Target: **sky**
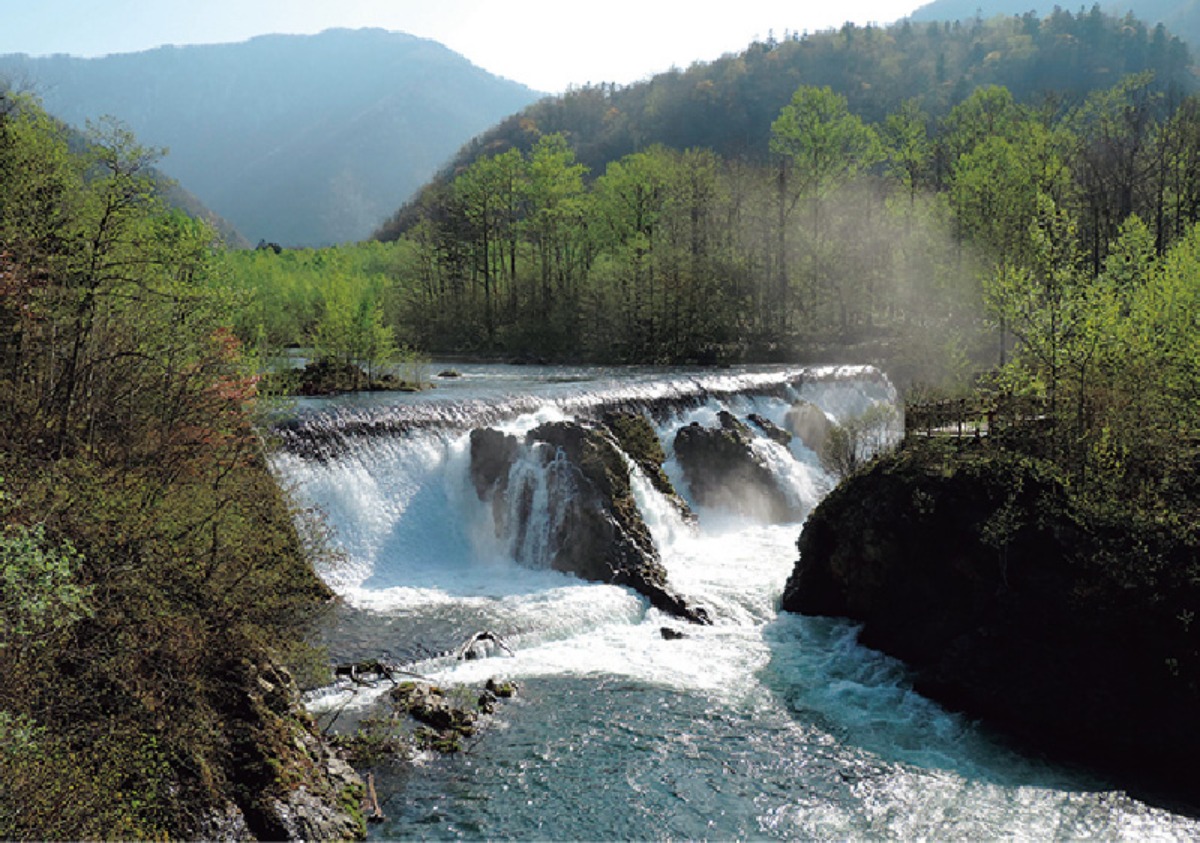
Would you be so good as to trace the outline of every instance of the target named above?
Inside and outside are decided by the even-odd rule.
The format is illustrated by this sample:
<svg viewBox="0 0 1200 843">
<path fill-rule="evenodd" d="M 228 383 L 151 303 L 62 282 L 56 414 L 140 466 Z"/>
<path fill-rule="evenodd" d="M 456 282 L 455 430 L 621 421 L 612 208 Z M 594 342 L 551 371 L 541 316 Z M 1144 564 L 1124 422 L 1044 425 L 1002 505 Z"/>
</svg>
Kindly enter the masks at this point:
<svg viewBox="0 0 1200 843">
<path fill-rule="evenodd" d="M 845 0 L 821 3 L 810 0 L 552 0 L 0 0 L 0 53 L 43 55 L 62 53 L 86 57 L 151 49 L 158 46 L 234 42 L 269 33 L 309 34 L 336 27 L 379 27 L 437 40 L 488 71 L 550 94 L 590 83 L 631 83 L 670 69 L 740 51 L 755 40 L 838 27 L 845 22 L 887 24 L 908 14 L 927 0 Z"/>
</svg>

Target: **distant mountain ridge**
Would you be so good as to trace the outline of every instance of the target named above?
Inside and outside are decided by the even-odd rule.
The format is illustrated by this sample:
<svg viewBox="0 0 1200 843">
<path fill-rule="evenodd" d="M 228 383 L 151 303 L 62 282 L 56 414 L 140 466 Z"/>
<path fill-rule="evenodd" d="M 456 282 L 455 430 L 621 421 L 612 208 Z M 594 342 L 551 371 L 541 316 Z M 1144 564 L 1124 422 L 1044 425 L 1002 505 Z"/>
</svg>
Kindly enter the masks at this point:
<svg viewBox="0 0 1200 843">
<path fill-rule="evenodd" d="M 540 96 L 523 85 L 491 75 L 439 43 L 401 33 L 366 29 L 328 31 L 312 36 L 269 35 L 236 44 L 175 47 L 97 58 L 0 56 L 0 76 L 39 95 L 49 112 L 75 126 L 107 114 L 127 122 L 143 144 L 170 149 L 160 168 L 253 241 L 263 239 L 289 245 L 322 245 L 365 238 L 384 217 L 413 193 L 467 140 Z"/>
<path fill-rule="evenodd" d="M 1125 75 L 1153 71 L 1157 90 L 1183 94 L 1197 89 L 1188 47 L 1174 35 L 1099 12 L 1058 12 L 1045 18 L 986 16 L 961 23 L 901 21 L 885 27 L 845 24 L 839 29 L 752 44 L 744 52 L 665 73 L 629 86 L 595 85 L 539 100 L 471 140 L 420 194 L 396 211 L 374 235 L 384 241 L 397 238 L 423 218 L 422 203 L 478 158 L 516 148 L 527 152 L 544 134 L 563 133 L 579 160 L 597 177 L 611 161 L 658 143 L 673 149 L 708 148 L 727 158 L 765 160 L 768 154 L 771 125 L 799 86 L 828 86 L 845 97 L 852 112 L 876 124 L 910 98 L 933 120 L 941 117 L 979 86 L 1004 85 L 1021 102 L 1043 102 L 1047 96 L 1065 103 L 1080 102 L 1088 93 L 1116 85 Z"/>
</svg>

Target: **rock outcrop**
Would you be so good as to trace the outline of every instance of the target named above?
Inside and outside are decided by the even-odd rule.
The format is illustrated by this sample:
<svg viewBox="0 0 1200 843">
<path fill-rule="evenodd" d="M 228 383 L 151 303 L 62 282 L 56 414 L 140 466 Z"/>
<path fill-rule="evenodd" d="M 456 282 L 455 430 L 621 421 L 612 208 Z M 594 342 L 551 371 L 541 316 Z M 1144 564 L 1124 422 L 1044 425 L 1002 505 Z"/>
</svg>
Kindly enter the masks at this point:
<svg viewBox="0 0 1200 843">
<path fill-rule="evenodd" d="M 820 408 L 806 401 L 800 400 L 793 404 L 786 414 L 784 420 L 784 426 L 788 432 L 800 439 L 805 446 L 819 456 L 823 450 L 834 425 Z"/>
<path fill-rule="evenodd" d="M 464 741 L 478 735 L 488 723 L 488 716 L 495 713 L 501 700 L 510 699 L 517 694 L 516 682 L 496 680 L 493 676 L 481 687 L 460 686 L 442 687 L 424 680 L 397 682 L 376 709 L 378 716 L 362 718 L 351 732 L 333 734 L 330 739 L 357 765 L 374 768 L 386 760 L 412 760 L 420 750 L 452 755 L 464 751 Z M 368 778 L 368 793 L 364 805 L 371 813 L 367 821 L 385 820 L 377 797 L 371 793 Z"/>
<path fill-rule="evenodd" d="M 494 492 L 503 492 L 507 487 L 509 473 L 519 451 L 519 442 L 517 438 L 491 428 L 480 428 L 472 431 L 469 438 L 471 479 L 478 496 L 482 499 Z"/>
<path fill-rule="evenodd" d="M 1194 539 L 1167 534 L 1160 525 L 1137 523 L 1131 515 L 1083 511 L 1047 465 L 998 453 L 923 454 L 912 445 L 841 484 L 810 515 L 799 541 L 800 559 L 785 589 L 783 608 L 792 612 L 848 617 L 862 622 L 861 642 L 909 662 L 917 690 L 952 707 L 982 718 L 1037 747 L 1119 772 L 1162 778 L 1169 786 L 1195 780 L 1194 761 L 1200 748 L 1194 713 L 1200 709 L 1200 646 L 1185 621 L 1200 598 Z"/>
<path fill-rule="evenodd" d="M 723 411 L 719 414 L 720 427 L 706 428 L 697 423 L 683 427 L 677 432 L 674 442 L 674 452 L 695 502 L 702 506 L 722 510 L 769 523 L 775 523 L 797 520 L 802 516 L 798 503 L 788 496 L 783 485 L 765 462 L 755 451 L 752 444 L 753 434 L 746 425 L 727 412 Z"/>
<path fill-rule="evenodd" d="M 624 452 L 636 464 L 658 491 L 666 497 L 687 520 L 696 518 L 687 503 L 674 488 L 663 469 L 666 456 L 655 430 L 646 417 L 636 413 L 611 412 L 604 415 L 602 422 Z"/>
<path fill-rule="evenodd" d="M 471 477 L 480 499 L 491 500 L 498 535 L 510 536 L 517 556 L 529 561 L 590 580 L 627 586 L 647 597 L 656 608 L 697 623 L 711 622 L 702 608 L 692 606 L 668 587 L 666 572 L 632 493 L 629 470 L 621 451 L 603 429 L 572 422 L 547 423 L 529 432 L 520 448 L 515 438 L 486 429 L 471 433 Z M 512 468 L 518 459 L 526 459 L 527 472 L 518 484 L 512 481 Z M 544 484 L 546 512 L 535 511 L 538 484 Z"/>
<path fill-rule="evenodd" d="M 322 360 L 309 362 L 303 370 L 276 377 L 273 386 L 284 392 L 308 397 L 327 396 L 359 391 L 417 391 L 419 385 L 406 383 L 390 373 L 372 376 L 355 364 L 342 364 Z"/>
<path fill-rule="evenodd" d="M 301 705 L 298 689 L 288 672 L 268 662 L 242 662 L 228 667 L 229 683 L 218 704 L 228 738 L 230 757 L 237 760 L 226 773 L 229 779 L 223 790 L 230 800 L 200 819 L 193 833 L 197 839 L 330 840 L 362 839 L 365 835 L 364 819 L 358 807 L 363 795 L 363 782 L 350 766 L 332 752 Z"/>
<path fill-rule="evenodd" d="M 769 420 L 757 413 L 752 413 L 747 416 L 747 420 L 757 427 L 770 439 L 780 445 L 785 447 L 789 446 L 793 438 L 793 434 L 786 430 L 779 427 Z"/>
</svg>

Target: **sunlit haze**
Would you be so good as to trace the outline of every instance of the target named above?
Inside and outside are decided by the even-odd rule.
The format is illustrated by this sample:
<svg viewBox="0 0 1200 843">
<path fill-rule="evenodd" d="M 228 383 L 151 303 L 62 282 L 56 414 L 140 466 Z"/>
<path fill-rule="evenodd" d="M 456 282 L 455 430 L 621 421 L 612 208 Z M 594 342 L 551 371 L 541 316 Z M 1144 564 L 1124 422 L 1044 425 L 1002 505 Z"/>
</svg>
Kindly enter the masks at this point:
<svg viewBox="0 0 1200 843">
<path fill-rule="evenodd" d="M 630 83 L 663 71 L 743 50 L 752 40 L 827 29 L 851 20 L 858 24 L 892 22 L 912 12 L 923 0 L 849 0 L 834 4 L 801 3 L 794 0 L 743 0 L 731 3 L 699 3 L 694 0 L 609 0 L 600 4 L 557 0 L 201 0 L 0 0 L 0 53 L 96 55 L 139 51 L 163 45 L 233 42 L 268 33 L 308 34 L 335 27 L 378 27 L 438 40 L 488 71 L 548 93 L 599 82 Z"/>
</svg>

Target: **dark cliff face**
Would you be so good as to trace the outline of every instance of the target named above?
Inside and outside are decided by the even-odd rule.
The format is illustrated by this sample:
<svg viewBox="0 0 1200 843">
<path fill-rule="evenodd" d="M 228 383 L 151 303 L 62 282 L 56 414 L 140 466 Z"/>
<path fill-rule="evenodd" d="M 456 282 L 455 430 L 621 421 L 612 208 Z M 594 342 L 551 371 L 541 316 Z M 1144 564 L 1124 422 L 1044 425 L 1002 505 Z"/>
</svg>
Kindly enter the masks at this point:
<svg viewBox="0 0 1200 843">
<path fill-rule="evenodd" d="M 213 707 L 221 719 L 227 751 L 223 805 L 215 806 L 198 818 L 186 835 L 195 839 L 352 840 L 365 838 L 365 823 L 359 806 L 364 787 L 357 773 L 330 749 L 301 705 L 300 694 L 289 673 L 265 659 L 234 661 L 227 665 L 223 687 L 214 692 Z"/>
<path fill-rule="evenodd" d="M 490 500 L 498 535 L 515 536 L 517 545 L 534 518 L 531 489 L 510 484 L 510 470 L 524 448 L 542 460 L 550 508 L 549 567 L 587 579 L 629 587 L 643 595 L 658 609 L 698 624 L 711 622 L 703 608 L 691 605 L 668 587 L 666 571 L 632 493 L 629 468 L 615 442 L 602 428 L 572 422 L 547 423 L 527 433 L 523 447 L 515 438 L 490 429 L 474 430 L 471 435 L 471 477 L 480 500 Z M 514 495 L 519 507 L 510 507 Z"/>
<path fill-rule="evenodd" d="M 675 454 L 691 492 L 698 504 L 724 510 L 767 523 L 776 523 L 798 520 L 802 515 L 798 503 L 790 499 L 777 477 L 757 454 L 751 444 L 753 435 L 745 424 L 728 412 L 722 411 L 719 415 L 720 427 L 706 428 L 697 423 L 678 429 L 673 445 Z"/>
<path fill-rule="evenodd" d="M 917 447 L 884 460 L 842 484 L 811 514 L 798 543 L 801 557 L 785 589 L 783 608 L 794 612 L 848 617 L 862 622 L 861 642 L 907 661 L 914 670 L 916 689 L 951 707 L 985 719 L 1033 745 L 1108 769 L 1158 777 L 1172 787 L 1190 767 L 1200 744 L 1195 715 L 1200 698 L 1196 629 L 1181 621 L 1200 596 L 1200 586 L 1186 572 L 1195 565 L 1196 549 L 1153 527 L 1090 514 L 1073 501 L 1066 486 L 1043 464 L 983 451 L 932 454 Z M 1200 796 L 1200 786 L 1187 785 L 1190 796 Z"/>
</svg>

